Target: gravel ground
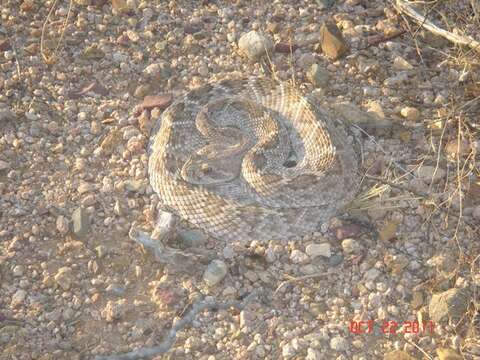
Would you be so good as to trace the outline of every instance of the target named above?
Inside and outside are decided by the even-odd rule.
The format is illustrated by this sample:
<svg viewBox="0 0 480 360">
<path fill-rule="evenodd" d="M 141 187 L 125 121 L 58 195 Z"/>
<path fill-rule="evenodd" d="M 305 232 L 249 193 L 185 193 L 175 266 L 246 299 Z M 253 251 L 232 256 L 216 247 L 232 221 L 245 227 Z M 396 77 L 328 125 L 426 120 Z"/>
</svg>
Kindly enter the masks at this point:
<svg viewBox="0 0 480 360">
<path fill-rule="evenodd" d="M 216 1 L 58 1 L 47 20 L 53 1 L 3 0 L 0 6 L 0 334 L 0 359 L 92 359 L 97 355 L 118 353 L 159 344 L 175 319 L 203 293 L 220 301 L 236 300 L 259 288 L 263 294 L 240 311 L 229 309 L 202 312 L 178 336 L 166 359 L 480 359 L 480 262 L 479 257 L 480 185 L 478 175 L 478 98 L 480 94 L 478 64 L 467 63 L 449 43 L 404 21 L 386 1 L 303 1 L 281 0 L 272 2 Z M 157 213 L 158 199 L 147 181 L 147 143 L 149 131 L 165 104 L 187 90 L 215 80 L 261 75 L 294 80 L 333 113 L 363 127 L 370 136 L 361 133 L 363 172 L 399 185 L 386 187 L 368 208 L 349 211 L 354 219 L 336 218 L 304 238 L 285 242 L 253 243 L 246 247 L 224 244 L 194 230 L 185 230 L 173 246 L 203 251 L 210 259 L 185 272 L 157 262 L 152 252 L 139 246 L 127 236 L 134 220 L 150 231 Z M 345 39 L 340 47 L 322 35 L 321 25 L 331 18 Z M 329 40 L 335 51 L 349 50 L 334 61 L 328 54 Z M 363 191 L 371 190 L 376 181 L 365 178 Z M 459 1 L 454 11 L 468 9 L 468 1 Z M 479 38 L 478 27 L 468 27 L 468 33 Z M 261 53 L 272 48 L 267 61 Z M 406 176 L 401 169 L 408 169 L 414 176 Z"/>
</svg>

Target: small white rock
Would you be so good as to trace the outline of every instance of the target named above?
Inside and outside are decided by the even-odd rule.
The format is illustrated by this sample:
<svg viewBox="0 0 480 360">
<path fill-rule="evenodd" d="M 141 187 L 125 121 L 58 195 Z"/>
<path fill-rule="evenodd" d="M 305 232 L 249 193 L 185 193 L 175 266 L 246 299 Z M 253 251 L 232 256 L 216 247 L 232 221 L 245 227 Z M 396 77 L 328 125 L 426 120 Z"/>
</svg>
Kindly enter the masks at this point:
<svg viewBox="0 0 480 360">
<path fill-rule="evenodd" d="M 227 273 L 228 267 L 223 261 L 216 259 L 211 262 L 208 266 L 203 275 L 203 279 L 208 286 L 215 286 L 223 280 Z"/>
<path fill-rule="evenodd" d="M 282 347 L 282 355 L 284 359 L 289 359 L 295 356 L 296 352 L 290 342 L 289 342 Z"/>
<path fill-rule="evenodd" d="M 73 281 L 73 276 L 71 268 L 67 267 L 61 267 L 57 272 L 57 273 L 54 278 L 58 285 L 64 290 L 69 290 Z"/>
<path fill-rule="evenodd" d="M 396 56 L 393 62 L 393 68 L 396 70 L 409 70 L 413 69 L 413 65 L 412 65 L 405 59 L 400 56 Z"/>
<path fill-rule="evenodd" d="M 208 76 L 209 71 L 207 66 L 203 65 L 201 65 L 198 69 L 198 71 L 199 75 L 204 77 Z"/>
<path fill-rule="evenodd" d="M 330 346 L 333 350 L 341 352 L 342 351 L 344 351 L 348 349 L 348 344 L 346 340 L 342 337 L 340 336 L 336 336 L 330 340 Z"/>
<path fill-rule="evenodd" d="M 355 240 L 353 239 L 346 239 L 344 240 L 343 240 L 341 245 L 343 250 L 346 254 L 354 254 L 359 253 L 362 249 L 361 245 Z"/>
<path fill-rule="evenodd" d="M 420 111 L 417 109 L 413 107 L 410 107 L 406 106 L 408 107 L 403 107 L 400 112 L 401 115 L 408 120 L 413 122 L 418 120 L 420 116 Z"/>
<path fill-rule="evenodd" d="M 322 358 L 322 357 L 321 353 L 317 350 L 309 347 L 307 350 L 307 353 L 306 360 L 321 360 Z"/>
<path fill-rule="evenodd" d="M 25 300 L 27 294 L 25 290 L 20 289 L 16 291 L 12 297 L 11 302 L 11 306 L 14 308 L 23 304 Z"/>
<path fill-rule="evenodd" d="M 299 264 L 306 263 L 309 259 L 307 255 L 301 251 L 296 249 L 291 252 L 290 259 L 291 259 L 293 263 Z"/>
<path fill-rule="evenodd" d="M 312 258 L 312 259 L 321 256 L 329 258 L 331 255 L 331 247 L 329 243 L 323 243 L 321 244 L 310 244 L 306 246 L 306 254 Z"/>
<path fill-rule="evenodd" d="M 23 276 L 24 272 L 24 268 L 23 265 L 16 265 L 13 269 L 13 273 L 14 277 L 18 277 Z"/>
<path fill-rule="evenodd" d="M 57 217 L 56 223 L 56 227 L 60 234 L 64 235 L 68 233 L 69 229 L 69 223 L 67 219 L 63 216 L 61 215 Z"/>
</svg>

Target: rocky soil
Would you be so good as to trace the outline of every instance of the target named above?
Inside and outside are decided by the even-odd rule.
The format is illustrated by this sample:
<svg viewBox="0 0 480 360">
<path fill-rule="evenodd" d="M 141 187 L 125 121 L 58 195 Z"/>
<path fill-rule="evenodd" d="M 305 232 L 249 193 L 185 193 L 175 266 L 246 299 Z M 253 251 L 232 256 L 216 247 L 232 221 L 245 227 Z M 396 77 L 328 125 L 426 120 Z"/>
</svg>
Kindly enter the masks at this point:
<svg viewBox="0 0 480 360">
<path fill-rule="evenodd" d="M 159 344 L 170 328 L 174 318 L 180 318 L 200 297 L 211 296 L 219 302 L 240 300 L 257 288 L 262 293 L 242 310 L 229 309 L 202 311 L 178 336 L 166 359 L 442 359 L 480 359 L 480 195 L 479 164 L 480 66 L 473 52 L 456 46 L 424 30 L 397 13 L 389 1 L 276 0 L 271 2 L 221 1 L 74 0 L 70 1 L 2 0 L 0 8 L 0 359 L 93 359 L 96 355 L 114 354 Z M 157 262 L 152 252 L 129 239 L 128 232 L 134 220 L 150 231 L 157 215 L 158 198 L 147 181 L 147 146 L 150 130 L 166 106 L 186 91 L 214 80 L 259 76 L 293 81 L 334 114 L 364 129 L 357 130 L 362 148 L 363 195 L 370 190 L 378 196 L 352 205 L 349 218 L 339 216 L 306 237 L 285 242 L 253 243 L 246 248 L 220 242 L 192 229 L 182 230 L 172 247 L 206 252 L 208 259 L 185 271 Z M 479 14 L 471 1 L 446 2 L 431 10 L 432 18 L 449 31 L 455 26 L 480 40 Z"/>
</svg>

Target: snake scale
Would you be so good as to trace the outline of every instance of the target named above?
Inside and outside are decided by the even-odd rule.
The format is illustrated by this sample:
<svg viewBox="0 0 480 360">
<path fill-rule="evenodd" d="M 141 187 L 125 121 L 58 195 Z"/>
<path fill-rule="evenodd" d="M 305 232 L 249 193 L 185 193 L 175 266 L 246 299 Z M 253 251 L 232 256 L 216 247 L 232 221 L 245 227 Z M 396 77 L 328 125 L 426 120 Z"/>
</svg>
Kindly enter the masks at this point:
<svg viewBox="0 0 480 360">
<path fill-rule="evenodd" d="M 162 207 L 216 238 L 227 241 L 263 241 L 289 239 L 314 231 L 353 199 L 359 187 L 357 171 L 358 161 L 352 142 L 340 121 L 328 115 L 290 84 L 254 78 L 246 80 L 225 80 L 192 90 L 176 100 L 164 111 L 155 126 L 150 137 L 148 170 L 151 186 L 159 196 Z"/>
</svg>

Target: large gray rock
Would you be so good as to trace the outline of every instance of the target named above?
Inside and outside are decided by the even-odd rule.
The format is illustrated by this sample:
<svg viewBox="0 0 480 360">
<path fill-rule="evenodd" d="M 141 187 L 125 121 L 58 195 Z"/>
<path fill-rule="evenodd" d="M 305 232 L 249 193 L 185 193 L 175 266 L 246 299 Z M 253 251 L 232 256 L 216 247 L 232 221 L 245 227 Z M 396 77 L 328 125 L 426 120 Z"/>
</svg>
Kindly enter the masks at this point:
<svg viewBox="0 0 480 360">
<path fill-rule="evenodd" d="M 238 44 L 241 53 L 243 54 L 251 60 L 257 60 L 267 53 L 271 52 L 273 48 L 273 43 L 271 39 L 267 36 L 263 34 L 256 31 L 251 31 L 244 34 L 240 37 Z"/>
<path fill-rule="evenodd" d="M 429 314 L 431 319 L 435 322 L 441 322 L 450 320 L 457 321 L 465 315 L 470 300 L 470 296 L 467 290 L 463 289 L 452 288 L 446 291 L 432 295 L 429 305 Z"/>
</svg>

